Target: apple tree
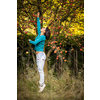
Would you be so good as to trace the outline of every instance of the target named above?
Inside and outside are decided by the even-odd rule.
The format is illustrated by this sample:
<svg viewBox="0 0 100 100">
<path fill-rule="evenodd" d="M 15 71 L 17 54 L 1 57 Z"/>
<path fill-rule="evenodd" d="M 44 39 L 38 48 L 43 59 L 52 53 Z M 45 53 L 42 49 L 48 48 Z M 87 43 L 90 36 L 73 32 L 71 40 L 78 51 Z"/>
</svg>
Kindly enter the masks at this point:
<svg viewBox="0 0 100 100">
<path fill-rule="evenodd" d="M 37 34 L 37 24 L 36 17 L 38 10 L 40 13 L 41 28 L 42 27 L 49 27 L 51 34 L 50 38 L 47 42 L 47 39 L 45 43 L 44 51 L 46 54 L 47 59 L 46 59 L 44 68 L 45 72 L 46 75 L 48 72 L 47 64 L 48 58 L 52 52 L 55 54 L 56 54 L 56 61 L 54 64 L 56 63 L 58 65 L 60 72 L 62 72 L 63 62 L 70 62 L 71 57 L 71 53 L 72 49 L 74 52 L 74 48 L 78 46 L 79 48 L 80 46 L 80 50 L 83 51 L 84 47 L 82 47 L 84 42 L 82 39 L 79 41 L 78 41 L 80 37 L 84 38 L 84 1 L 82 0 L 18 0 L 17 3 L 17 33 L 21 35 L 19 35 L 17 36 L 18 40 L 18 46 L 19 44 L 18 50 L 20 46 L 22 52 L 25 50 L 29 51 L 28 52 L 28 57 L 27 64 L 29 64 L 30 56 L 30 52 L 32 53 L 33 63 L 34 61 L 34 66 L 36 66 L 35 55 L 33 54 L 36 54 L 32 46 L 28 42 L 28 38 L 29 38 L 33 40 Z M 68 46 L 70 47 L 70 50 L 66 50 L 67 45 Z M 66 55 L 69 51 L 69 55 L 67 59 Z M 50 48 L 48 49 L 46 51 L 46 48 Z M 27 38 L 24 38 L 25 37 Z M 83 43 L 80 43 L 81 42 Z"/>
</svg>

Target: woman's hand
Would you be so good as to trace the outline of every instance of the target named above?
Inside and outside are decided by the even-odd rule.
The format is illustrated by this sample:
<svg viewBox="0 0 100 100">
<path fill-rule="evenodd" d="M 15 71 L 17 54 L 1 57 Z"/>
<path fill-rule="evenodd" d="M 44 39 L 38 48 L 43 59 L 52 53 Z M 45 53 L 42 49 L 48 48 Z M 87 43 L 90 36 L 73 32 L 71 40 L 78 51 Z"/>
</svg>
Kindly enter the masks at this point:
<svg viewBox="0 0 100 100">
<path fill-rule="evenodd" d="M 37 17 L 39 17 L 40 13 L 39 11 L 37 14 Z"/>
<path fill-rule="evenodd" d="M 29 42 L 31 39 L 28 39 Z"/>
</svg>

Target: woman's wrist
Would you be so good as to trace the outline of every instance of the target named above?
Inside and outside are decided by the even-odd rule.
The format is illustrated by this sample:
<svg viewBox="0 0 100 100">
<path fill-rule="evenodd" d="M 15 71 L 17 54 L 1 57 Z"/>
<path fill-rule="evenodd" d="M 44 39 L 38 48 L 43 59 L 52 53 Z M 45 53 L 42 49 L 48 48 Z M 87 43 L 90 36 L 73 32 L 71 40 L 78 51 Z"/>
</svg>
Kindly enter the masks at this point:
<svg viewBox="0 0 100 100">
<path fill-rule="evenodd" d="M 29 43 L 31 40 L 32 39 L 28 39 Z"/>
<path fill-rule="evenodd" d="M 38 18 L 40 14 L 40 13 L 38 11 L 37 16 Z"/>
</svg>

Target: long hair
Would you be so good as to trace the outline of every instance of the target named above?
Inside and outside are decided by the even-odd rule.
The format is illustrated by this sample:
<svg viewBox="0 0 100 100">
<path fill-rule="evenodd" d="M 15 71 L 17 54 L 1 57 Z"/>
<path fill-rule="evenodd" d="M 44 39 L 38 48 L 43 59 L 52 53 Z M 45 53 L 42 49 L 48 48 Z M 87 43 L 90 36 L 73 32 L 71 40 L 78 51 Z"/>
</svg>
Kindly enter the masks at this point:
<svg viewBox="0 0 100 100">
<path fill-rule="evenodd" d="M 48 27 L 47 27 L 44 34 L 45 35 L 47 40 L 50 38 L 50 31 Z"/>
</svg>

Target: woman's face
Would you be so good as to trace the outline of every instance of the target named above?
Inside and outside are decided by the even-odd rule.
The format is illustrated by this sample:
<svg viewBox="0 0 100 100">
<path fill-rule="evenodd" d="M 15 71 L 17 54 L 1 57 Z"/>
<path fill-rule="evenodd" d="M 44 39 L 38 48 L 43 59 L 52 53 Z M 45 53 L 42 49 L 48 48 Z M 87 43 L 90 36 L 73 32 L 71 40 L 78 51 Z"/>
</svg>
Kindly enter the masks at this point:
<svg viewBox="0 0 100 100">
<path fill-rule="evenodd" d="M 45 33 L 46 28 L 43 27 L 41 30 L 41 33 Z"/>
</svg>

